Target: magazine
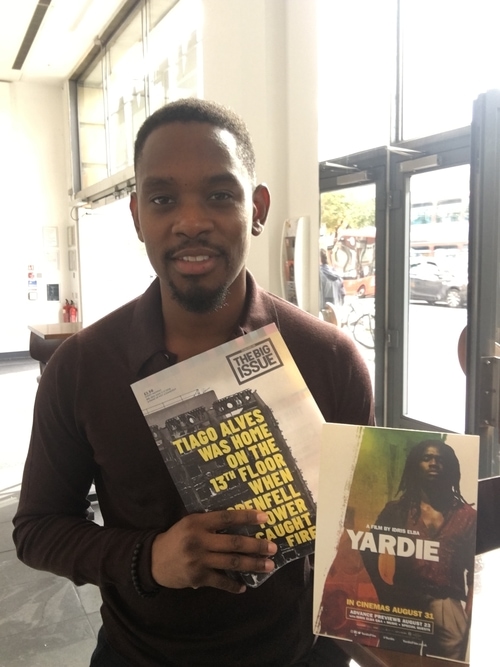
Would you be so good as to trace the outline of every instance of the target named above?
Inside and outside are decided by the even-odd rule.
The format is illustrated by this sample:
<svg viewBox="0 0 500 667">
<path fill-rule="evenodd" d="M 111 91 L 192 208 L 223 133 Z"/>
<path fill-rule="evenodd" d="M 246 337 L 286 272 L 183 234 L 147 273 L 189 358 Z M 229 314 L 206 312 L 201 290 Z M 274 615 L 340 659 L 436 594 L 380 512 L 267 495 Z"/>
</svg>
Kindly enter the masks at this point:
<svg viewBox="0 0 500 667">
<path fill-rule="evenodd" d="M 315 633 L 371 646 L 468 663 L 476 531 L 479 443 L 478 436 L 325 423 L 322 435 L 318 502 L 313 616 Z"/>
<path fill-rule="evenodd" d="M 241 529 L 244 534 L 272 540 L 279 548 L 274 558 L 275 570 L 289 562 L 314 552 L 316 501 L 321 431 L 324 420 L 276 326 L 272 324 L 168 368 L 133 384 L 132 388 L 166 465 L 189 513 L 228 509 L 258 509 L 267 512 L 268 523 Z M 273 573 L 244 573 L 240 576 L 247 585 L 257 587 Z"/>
</svg>

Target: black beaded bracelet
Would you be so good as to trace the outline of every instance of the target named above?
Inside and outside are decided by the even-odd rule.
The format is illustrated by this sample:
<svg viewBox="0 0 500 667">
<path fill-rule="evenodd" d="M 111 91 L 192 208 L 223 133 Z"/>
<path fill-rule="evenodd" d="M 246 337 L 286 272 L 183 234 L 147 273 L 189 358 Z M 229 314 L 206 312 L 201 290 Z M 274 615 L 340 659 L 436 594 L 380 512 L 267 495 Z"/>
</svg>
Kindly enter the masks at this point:
<svg viewBox="0 0 500 667">
<path fill-rule="evenodd" d="M 151 591 L 145 591 L 142 587 L 139 578 L 138 569 L 138 565 L 139 557 L 142 547 L 142 543 L 138 543 L 135 547 L 133 553 L 131 565 L 131 576 L 132 582 L 136 591 L 140 597 L 145 598 L 151 598 L 156 596 L 160 591 L 160 586 L 156 584 L 155 589 Z"/>
</svg>

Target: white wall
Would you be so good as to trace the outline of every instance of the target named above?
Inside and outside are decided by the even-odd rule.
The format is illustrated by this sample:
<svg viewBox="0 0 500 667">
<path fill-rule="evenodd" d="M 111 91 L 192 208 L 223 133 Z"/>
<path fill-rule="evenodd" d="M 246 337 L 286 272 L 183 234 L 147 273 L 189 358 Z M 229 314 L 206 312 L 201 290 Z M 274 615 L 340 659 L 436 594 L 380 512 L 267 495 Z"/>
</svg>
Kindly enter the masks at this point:
<svg viewBox="0 0 500 667">
<path fill-rule="evenodd" d="M 204 97 L 224 103 L 243 116 L 249 127 L 256 149 L 258 179 L 267 183 L 271 189 L 272 203 L 266 232 L 254 242 L 248 265 L 260 284 L 276 293 L 281 294 L 280 273 L 281 269 L 280 242 L 283 222 L 290 217 L 310 216 L 311 224 L 312 289 L 308 309 L 317 313 L 317 257 L 319 221 L 317 139 L 316 2 L 311 0 L 205 0 L 204 5 L 203 52 Z"/>
<path fill-rule="evenodd" d="M 288 0 L 287 5 L 287 40 L 286 59 L 288 72 L 287 81 L 287 107 L 288 129 L 287 133 L 288 175 L 288 217 L 308 216 L 310 225 L 309 242 L 309 275 L 307 295 L 304 308 L 316 316 L 319 312 L 318 257 L 320 216 L 319 193 L 318 134 L 318 69 L 316 0 Z"/>
<path fill-rule="evenodd" d="M 60 303 L 46 300 L 46 283 L 59 284 L 61 293 L 65 288 L 61 278 L 67 255 L 65 231 L 67 222 L 67 174 L 65 168 L 65 154 L 63 100 L 63 88 L 30 84 L 1 82 L 0 87 L 0 144 L 2 148 L 0 163 L 0 187 L 2 206 L 0 253 L 0 293 L 2 313 L 2 325 L 0 329 L 0 353 L 28 350 L 29 336 L 27 324 L 57 322 L 59 317 Z M 37 301 L 28 301 L 28 265 L 35 266 Z M 58 227 L 59 247 L 47 246 L 44 242 L 44 227 Z"/>
<path fill-rule="evenodd" d="M 317 312 L 318 165 L 317 160 L 317 89 L 315 0 L 203 0 L 204 17 L 203 38 L 203 96 L 229 105 L 245 118 L 255 143 L 259 180 L 267 182 L 271 190 L 272 204 L 266 232 L 254 242 L 249 259 L 249 267 L 261 285 L 276 293 L 281 294 L 281 266 L 280 245 L 283 222 L 290 217 L 309 216 L 311 223 L 311 285 L 308 311 Z M 68 271 L 67 226 L 75 223 L 70 217 L 69 200 L 70 172 L 67 95 L 64 88 L 18 83 L 0 83 L 0 184 L 3 206 L 0 251 L 0 294 L 2 301 L 3 325 L 0 329 L 0 353 L 28 349 L 27 324 L 55 322 L 60 319 L 60 304 L 46 301 L 46 282 L 60 283 L 60 299 L 73 298 L 79 303 L 79 273 Z M 43 227 L 57 227 L 59 232 L 59 270 L 50 267 L 43 243 Z M 38 284 L 38 301 L 27 300 L 27 266 L 34 263 Z"/>
</svg>

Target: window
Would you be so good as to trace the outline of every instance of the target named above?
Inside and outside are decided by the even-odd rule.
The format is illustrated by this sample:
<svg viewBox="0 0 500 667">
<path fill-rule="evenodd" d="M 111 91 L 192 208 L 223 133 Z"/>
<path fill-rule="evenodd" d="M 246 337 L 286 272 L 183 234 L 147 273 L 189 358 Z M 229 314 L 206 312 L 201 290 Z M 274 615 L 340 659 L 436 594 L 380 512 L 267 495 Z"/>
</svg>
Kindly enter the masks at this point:
<svg viewBox="0 0 500 667">
<path fill-rule="evenodd" d="M 344 2 L 333 2 L 329 0 L 319 0 L 318 4 L 319 128 L 319 161 L 390 143 L 391 127 L 391 107 L 396 78 L 396 32 L 397 2 L 393 0 L 378 2 L 371 0 L 351 0 Z"/>
<path fill-rule="evenodd" d="M 134 141 L 139 127 L 150 113 L 169 101 L 189 96 L 201 97 L 201 45 L 200 32 L 202 16 L 202 0 L 145 0 L 107 42 L 102 55 L 77 82 L 77 99 L 81 164 L 81 188 L 94 185 L 132 165 Z"/>
<path fill-rule="evenodd" d="M 91 71 L 78 82 L 77 94 L 79 125 L 80 158 L 81 162 L 81 178 L 82 188 L 104 179 L 108 174 L 107 161 L 103 76 L 103 64 L 101 60 Z"/>
</svg>

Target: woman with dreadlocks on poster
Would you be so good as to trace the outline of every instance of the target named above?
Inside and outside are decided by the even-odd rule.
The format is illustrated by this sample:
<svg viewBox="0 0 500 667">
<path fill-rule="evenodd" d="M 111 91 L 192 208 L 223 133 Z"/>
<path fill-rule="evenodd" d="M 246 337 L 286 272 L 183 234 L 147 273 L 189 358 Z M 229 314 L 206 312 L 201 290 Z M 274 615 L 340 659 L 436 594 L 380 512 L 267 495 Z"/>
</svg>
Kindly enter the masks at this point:
<svg viewBox="0 0 500 667">
<path fill-rule="evenodd" d="M 399 498 L 388 503 L 378 517 L 372 531 L 378 544 L 382 534 L 400 535 L 406 538 L 399 542 L 393 558 L 367 549 L 361 552 L 362 557 L 381 604 L 414 616 L 414 620 L 428 620 L 429 632 L 422 645 L 422 654 L 465 661 L 469 633 L 473 586 L 476 512 L 460 493 L 460 465 L 454 449 L 440 440 L 425 440 L 413 446 L 408 455 L 398 489 Z M 398 641 L 404 641 L 404 634 L 396 631 L 381 639 L 380 645 L 398 650 Z M 411 543 L 415 544 L 413 554 L 405 546 Z"/>
</svg>

